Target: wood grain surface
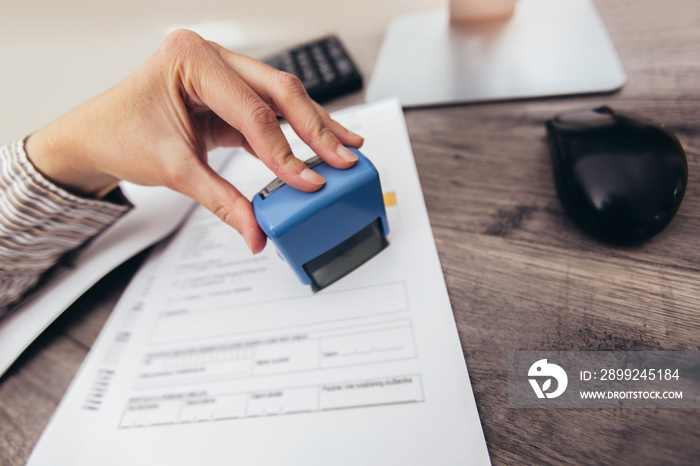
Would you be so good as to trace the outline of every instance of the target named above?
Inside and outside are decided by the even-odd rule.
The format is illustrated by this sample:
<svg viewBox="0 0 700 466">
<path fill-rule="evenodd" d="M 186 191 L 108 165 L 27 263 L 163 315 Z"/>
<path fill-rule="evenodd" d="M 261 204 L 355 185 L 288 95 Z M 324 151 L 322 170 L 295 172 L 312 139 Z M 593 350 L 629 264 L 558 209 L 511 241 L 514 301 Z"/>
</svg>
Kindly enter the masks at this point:
<svg viewBox="0 0 700 466">
<path fill-rule="evenodd" d="M 507 353 L 512 350 L 700 350 L 700 56 L 700 7 L 696 0 L 643 1 L 596 0 L 596 6 L 611 35 L 628 76 L 628 83 L 619 93 L 405 110 L 405 115 L 428 210 L 490 454 L 494 464 L 696 464 L 700 462 L 700 411 L 680 409 L 509 409 L 507 402 Z M 631 247 L 609 246 L 593 240 L 577 229 L 564 213 L 555 193 L 544 122 L 558 113 L 604 105 L 653 118 L 677 134 L 686 149 L 689 167 L 689 186 L 677 217 L 663 232 L 642 245 Z M 141 258 L 137 258 L 114 272 L 81 299 L 31 347 L 0 381 L 0 464 L 23 465 Z M 346 41 L 365 74 L 369 77 L 382 37 L 364 37 Z M 330 110 L 362 101 L 358 93 L 331 103 Z"/>
</svg>

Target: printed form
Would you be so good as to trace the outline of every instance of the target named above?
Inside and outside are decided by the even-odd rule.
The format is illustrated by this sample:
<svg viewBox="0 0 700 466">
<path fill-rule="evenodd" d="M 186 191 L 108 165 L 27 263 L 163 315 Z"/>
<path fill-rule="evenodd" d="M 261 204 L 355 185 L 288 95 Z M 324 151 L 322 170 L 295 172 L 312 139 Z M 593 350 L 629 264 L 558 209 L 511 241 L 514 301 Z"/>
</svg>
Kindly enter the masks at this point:
<svg viewBox="0 0 700 466">
<path fill-rule="evenodd" d="M 318 293 L 301 283 L 269 243 L 264 252 L 253 257 L 237 233 L 199 206 L 174 237 L 156 249 L 128 287 L 31 456 L 29 465 L 239 464 L 243 465 L 434 464 L 489 464 L 488 454 L 441 270 L 400 105 L 394 100 L 339 111 L 333 117 L 367 139 L 362 150 L 379 170 L 390 226 L 389 247 L 346 277 Z M 241 151 L 234 151 L 222 174 L 250 198 L 275 177 L 258 160 Z M 287 135 L 297 156 L 304 159 L 313 155 L 287 127 Z"/>
</svg>

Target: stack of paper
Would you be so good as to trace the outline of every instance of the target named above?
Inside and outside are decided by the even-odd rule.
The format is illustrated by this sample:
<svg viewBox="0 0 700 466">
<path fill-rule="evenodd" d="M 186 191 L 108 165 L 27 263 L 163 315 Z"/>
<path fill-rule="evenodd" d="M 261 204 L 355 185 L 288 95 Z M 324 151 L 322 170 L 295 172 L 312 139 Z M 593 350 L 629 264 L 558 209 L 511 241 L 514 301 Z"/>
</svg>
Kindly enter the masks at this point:
<svg viewBox="0 0 700 466">
<path fill-rule="evenodd" d="M 346 277 L 316 294 L 302 284 L 269 244 L 262 254 L 252 257 L 239 235 L 203 208 L 197 207 L 175 236 L 152 255 L 127 289 L 30 458 L 29 465 L 220 464 L 321 465 L 356 464 L 489 464 L 488 456 L 399 103 L 390 101 L 338 112 L 333 117 L 367 139 L 363 151 L 379 170 L 384 191 L 397 201 L 388 207 L 391 246 Z M 222 174 L 250 197 L 275 177 L 258 160 L 241 152 L 235 154 Z M 311 152 L 288 131 L 296 155 L 310 158 Z"/>
</svg>

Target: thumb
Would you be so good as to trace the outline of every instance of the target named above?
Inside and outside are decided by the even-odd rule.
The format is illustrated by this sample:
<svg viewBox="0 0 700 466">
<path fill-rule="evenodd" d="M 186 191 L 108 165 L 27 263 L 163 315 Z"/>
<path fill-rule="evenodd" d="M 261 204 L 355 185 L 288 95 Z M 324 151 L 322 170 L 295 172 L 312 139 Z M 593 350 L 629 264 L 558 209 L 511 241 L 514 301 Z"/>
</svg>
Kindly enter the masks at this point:
<svg viewBox="0 0 700 466">
<path fill-rule="evenodd" d="M 262 251 L 266 243 L 266 237 L 256 221 L 252 205 L 236 188 L 218 174 L 205 162 L 196 166 L 187 176 L 187 182 L 182 185 L 173 187 L 178 191 L 194 199 L 218 217 L 224 222 L 238 231 L 243 237 L 252 253 L 256 254 Z"/>
</svg>

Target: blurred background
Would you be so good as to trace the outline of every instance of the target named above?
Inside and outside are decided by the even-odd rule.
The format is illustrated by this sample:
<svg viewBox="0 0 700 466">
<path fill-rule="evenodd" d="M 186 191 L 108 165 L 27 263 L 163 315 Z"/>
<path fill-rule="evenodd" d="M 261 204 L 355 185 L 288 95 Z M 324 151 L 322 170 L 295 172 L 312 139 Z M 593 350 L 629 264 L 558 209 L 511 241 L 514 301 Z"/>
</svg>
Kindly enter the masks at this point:
<svg viewBox="0 0 700 466">
<path fill-rule="evenodd" d="M 153 53 L 167 33 L 179 27 L 189 28 L 233 50 L 255 55 L 254 50 L 274 50 L 333 33 L 346 40 L 356 37 L 381 36 L 392 19 L 404 13 L 446 7 L 448 0 L 356 0 L 350 1 L 314 0 L 237 0 L 112 0 L 28 0 L 21 2 L 4 2 L 0 19 L 0 62 L 3 68 L 0 83 L 0 144 L 5 144 L 24 137 L 89 98 L 109 88 L 127 76 Z"/>
</svg>

